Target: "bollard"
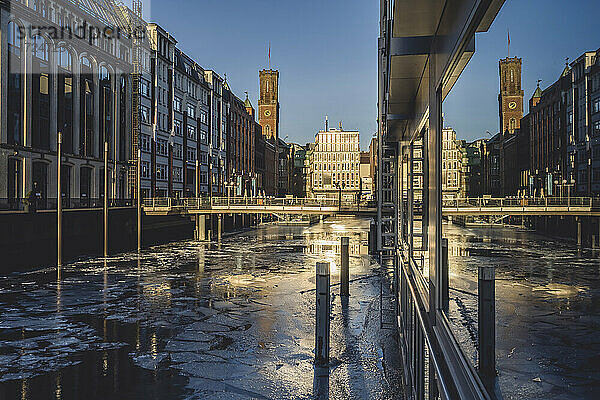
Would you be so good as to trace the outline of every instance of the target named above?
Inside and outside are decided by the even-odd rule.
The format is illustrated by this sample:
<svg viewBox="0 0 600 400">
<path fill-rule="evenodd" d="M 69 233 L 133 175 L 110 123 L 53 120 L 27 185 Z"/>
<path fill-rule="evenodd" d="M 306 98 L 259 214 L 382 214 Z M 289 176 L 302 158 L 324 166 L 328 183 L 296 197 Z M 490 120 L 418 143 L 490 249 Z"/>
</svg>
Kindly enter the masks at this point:
<svg viewBox="0 0 600 400">
<path fill-rule="evenodd" d="M 222 214 L 220 214 L 218 215 L 217 226 L 217 238 L 218 242 L 220 242 L 222 238 L 222 233 L 223 219 Z"/>
<path fill-rule="evenodd" d="M 57 152 L 57 194 L 58 192 L 57 201 L 57 266 L 61 268 L 62 262 L 62 196 L 62 185 L 61 181 L 62 175 L 62 133 L 58 131 Z"/>
<path fill-rule="evenodd" d="M 441 282 L 442 288 L 441 292 L 442 296 L 441 302 L 443 311 L 448 313 L 449 309 L 449 269 L 448 246 L 448 239 L 443 237 L 442 242 L 442 259 Z"/>
<path fill-rule="evenodd" d="M 341 279 L 340 294 L 342 296 L 349 296 L 349 237 L 341 237 L 341 256 L 340 281 Z"/>
<path fill-rule="evenodd" d="M 330 263 L 316 263 L 316 316 L 315 339 L 315 363 L 319 365 L 324 365 L 328 364 L 329 358 L 329 343 L 330 321 Z"/>
<path fill-rule="evenodd" d="M 371 221 L 371 224 L 369 228 L 369 254 L 374 255 L 377 251 L 377 225 L 375 225 L 375 221 Z"/>
<path fill-rule="evenodd" d="M 582 222 L 580 217 L 576 217 L 577 229 L 577 246 L 580 247 L 582 246 Z"/>
<path fill-rule="evenodd" d="M 495 377 L 495 271 L 494 267 L 478 267 L 478 326 L 479 348 L 479 373 L 481 378 L 489 393 L 493 392 L 494 381 Z"/>
</svg>

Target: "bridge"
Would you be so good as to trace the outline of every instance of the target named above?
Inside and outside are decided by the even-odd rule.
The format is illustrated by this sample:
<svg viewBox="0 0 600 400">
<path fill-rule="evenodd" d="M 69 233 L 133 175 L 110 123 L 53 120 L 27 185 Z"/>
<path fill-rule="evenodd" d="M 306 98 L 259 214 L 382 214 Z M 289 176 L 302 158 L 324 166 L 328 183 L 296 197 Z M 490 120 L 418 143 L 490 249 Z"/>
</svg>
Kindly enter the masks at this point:
<svg viewBox="0 0 600 400">
<path fill-rule="evenodd" d="M 372 202 L 364 202 L 341 201 L 337 199 L 254 197 L 202 197 L 200 198 L 152 198 L 144 199 L 143 210 L 147 215 L 194 214 L 280 214 L 303 215 L 353 215 L 376 216 L 377 212 L 376 204 Z M 508 198 L 487 198 L 469 198 L 447 199 L 442 201 L 442 212 L 444 216 L 493 216 L 500 215 L 523 216 L 593 216 L 600 217 L 600 201 L 587 197 Z M 419 209 L 423 206 L 413 203 L 413 207 Z"/>
</svg>

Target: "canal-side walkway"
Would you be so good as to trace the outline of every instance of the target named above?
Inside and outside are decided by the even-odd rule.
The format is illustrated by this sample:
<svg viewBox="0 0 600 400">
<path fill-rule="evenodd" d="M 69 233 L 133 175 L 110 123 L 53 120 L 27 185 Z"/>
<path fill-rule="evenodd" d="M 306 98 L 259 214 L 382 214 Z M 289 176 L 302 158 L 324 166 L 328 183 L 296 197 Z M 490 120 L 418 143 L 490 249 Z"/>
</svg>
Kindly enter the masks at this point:
<svg viewBox="0 0 600 400">
<path fill-rule="evenodd" d="M 334 399 L 357 398 L 384 399 L 401 397 L 401 370 L 395 330 L 380 328 L 380 293 L 386 279 L 378 264 L 365 253 L 368 221 L 355 218 L 330 220 L 310 227 L 269 226 L 223 239 L 221 244 L 204 244 L 188 241 L 153 248 L 140 254 L 127 254 L 107 260 L 93 260 L 72 264 L 64 268 L 57 282 L 55 269 L 0 278 L 0 383 L 0 398 L 130 398 L 159 399 L 330 398 Z M 332 264 L 332 285 L 339 282 L 336 248 L 340 236 L 350 236 L 350 297 L 346 303 L 339 297 L 339 286 L 332 286 L 331 361 L 328 369 L 317 369 L 313 366 L 315 283 L 315 263 L 329 260 Z"/>
</svg>

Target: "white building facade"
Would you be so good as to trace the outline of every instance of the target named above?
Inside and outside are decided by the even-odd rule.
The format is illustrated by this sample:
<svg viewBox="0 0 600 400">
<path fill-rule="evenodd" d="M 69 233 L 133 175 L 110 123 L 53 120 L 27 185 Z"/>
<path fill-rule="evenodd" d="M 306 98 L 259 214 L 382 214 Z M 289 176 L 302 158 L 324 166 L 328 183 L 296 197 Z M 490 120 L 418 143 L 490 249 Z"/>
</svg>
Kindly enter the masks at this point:
<svg viewBox="0 0 600 400">
<path fill-rule="evenodd" d="M 360 188 L 360 147 L 358 131 L 344 131 L 340 123 L 339 129 L 330 129 L 318 132 L 315 137 L 315 144 L 311 159 L 312 163 L 312 193 L 317 198 L 339 199 L 340 194 L 343 201 L 356 201 L 358 197 Z"/>
</svg>

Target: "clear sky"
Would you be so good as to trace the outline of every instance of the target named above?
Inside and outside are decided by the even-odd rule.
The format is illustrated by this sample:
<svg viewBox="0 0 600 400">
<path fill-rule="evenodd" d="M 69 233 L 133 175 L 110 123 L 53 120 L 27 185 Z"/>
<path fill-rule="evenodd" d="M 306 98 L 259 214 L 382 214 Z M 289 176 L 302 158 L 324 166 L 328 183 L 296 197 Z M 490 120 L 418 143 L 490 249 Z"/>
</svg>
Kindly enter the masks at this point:
<svg viewBox="0 0 600 400">
<path fill-rule="evenodd" d="M 242 99 L 246 89 L 255 108 L 258 100 L 258 70 L 268 67 L 267 52 L 271 42 L 271 67 L 280 70 L 281 137 L 302 144 L 312 141 L 317 130 L 323 128 L 325 114 L 329 114 L 330 126 L 342 121 L 345 129 L 358 129 L 361 134 L 361 146 L 364 150 L 377 127 L 377 39 L 379 32 L 379 2 L 375 0 L 308 0 L 302 1 L 280 0 L 152 0 L 146 18 L 161 25 L 179 41 L 179 46 L 205 68 L 213 69 L 222 75 L 226 74 L 233 91 Z M 455 127 L 460 138 L 472 140 L 498 131 L 498 59 L 507 56 L 507 29 L 511 37 L 511 56 L 523 57 L 523 85 L 526 105 L 535 88 L 537 79 L 542 79 L 542 88 L 554 82 L 562 71 L 566 56 L 573 60 L 586 50 L 594 50 L 600 47 L 599 24 L 600 0 L 507 0 L 489 32 L 476 35 L 476 53 L 444 104 L 445 125 Z"/>
</svg>

